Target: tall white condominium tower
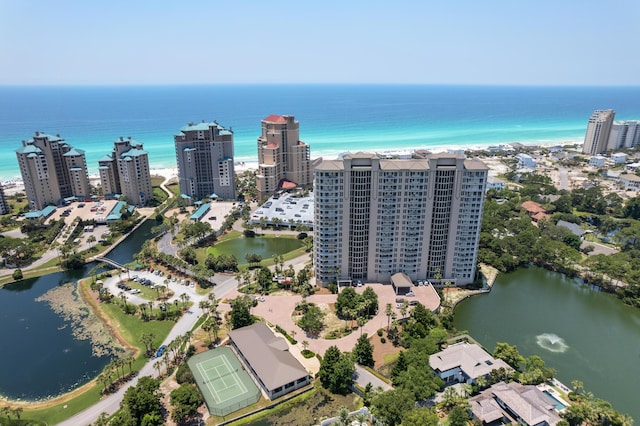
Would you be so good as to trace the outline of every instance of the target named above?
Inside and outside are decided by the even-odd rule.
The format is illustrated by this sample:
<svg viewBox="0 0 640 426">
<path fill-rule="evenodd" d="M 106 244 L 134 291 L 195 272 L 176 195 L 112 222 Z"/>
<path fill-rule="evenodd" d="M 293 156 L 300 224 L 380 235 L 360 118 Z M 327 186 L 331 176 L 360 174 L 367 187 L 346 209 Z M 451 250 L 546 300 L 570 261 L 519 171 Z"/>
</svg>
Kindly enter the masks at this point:
<svg viewBox="0 0 640 426">
<path fill-rule="evenodd" d="M 22 147 L 16 150 L 16 154 L 25 188 L 26 195 L 31 209 L 40 210 L 49 205 L 59 205 L 63 203 L 65 198 L 77 197 L 82 199 L 90 197 L 91 193 L 84 150 L 72 148 L 60 135 L 53 136 L 36 131 L 34 138 L 22 142 Z"/>
<path fill-rule="evenodd" d="M 231 129 L 226 129 L 214 121 L 207 123 L 203 122 L 198 124 L 190 123 L 181 129 L 174 137 L 180 187 L 181 193 L 193 202 L 208 197 L 230 199 L 236 199 L 234 163 L 234 152 L 233 133 Z"/>
<path fill-rule="evenodd" d="M 475 273 L 476 261 L 488 168 L 484 163 L 451 154 L 436 154 L 423 159 L 380 159 L 376 154 L 358 153 L 345 155 L 342 160 L 323 161 L 314 170 L 315 215 L 314 222 L 314 263 L 317 282 L 324 284 L 346 279 L 358 279 L 385 283 L 390 281 L 392 274 L 404 272 L 413 280 L 441 278 L 457 285 L 473 282 Z"/>
<path fill-rule="evenodd" d="M 286 116 L 270 115 L 261 121 L 262 132 L 257 141 L 259 167 L 256 179 L 258 192 L 263 196 L 274 192 L 280 188 L 286 188 L 300 186 L 308 186 L 312 184 L 312 178 L 309 145 L 299 140 L 299 122 L 295 120 L 294 116 Z"/>
<path fill-rule="evenodd" d="M 630 120 L 628 121 L 614 121 L 611 128 L 608 144 L 608 150 L 626 149 L 640 145 L 640 121 L 634 120 Z"/>
<path fill-rule="evenodd" d="M 608 110 L 596 110 L 589 119 L 585 136 L 583 147 L 583 153 L 593 155 L 599 154 L 607 150 L 609 137 L 615 115 L 614 111 L 610 109 Z"/>
<path fill-rule="evenodd" d="M 114 144 L 113 151 L 99 160 L 99 172 L 104 196 L 113 197 L 124 196 L 129 204 L 143 206 L 153 198 L 153 192 L 151 182 L 148 153 L 143 150 L 143 145 L 130 137 L 126 138 L 120 137 Z"/>
</svg>

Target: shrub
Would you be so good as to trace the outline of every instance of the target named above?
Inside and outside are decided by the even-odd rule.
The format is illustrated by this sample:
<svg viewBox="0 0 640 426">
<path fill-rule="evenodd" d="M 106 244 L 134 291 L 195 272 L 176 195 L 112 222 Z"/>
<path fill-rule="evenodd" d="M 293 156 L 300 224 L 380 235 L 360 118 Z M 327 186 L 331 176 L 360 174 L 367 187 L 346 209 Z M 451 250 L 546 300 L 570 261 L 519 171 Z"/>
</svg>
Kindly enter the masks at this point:
<svg viewBox="0 0 640 426">
<path fill-rule="evenodd" d="M 377 334 L 378 336 L 382 337 L 383 335 L 383 329 L 378 329 Z"/>
<path fill-rule="evenodd" d="M 380 340 L 382 344 L 386 343 L 386 339 L 383 337 L 381 337 Z"/>
<path fill-rule="evenodd" d="M 244 236 L 247 238 L 255 238 L 255 234 L 256 235 L 254 231 L 249 229 L 245 229 L 247 230 L 244 230 Z"/>
<path fill-rule="evenodd" d="M 297 239 L 302 240 L 303 240 L 308 237 L 308 234 L 305 232 L 301 232 L 297 235 Z"/>
<path fill-rule="evenodd" d="M 313 352 L 309 350 L 304 350 L 300 352 L 306 359 L 311 358 L 315 356 L 316 354 Z"/>
<path fill-rule="evenodd" d="M 186 382 L 195 384 L 195 380 L 191 371 L 188 366 L 186 362 L 183 362 L 178 368 L 176 374 L 176 379 L 179 384 L 185 383 Z"/>
</svg>

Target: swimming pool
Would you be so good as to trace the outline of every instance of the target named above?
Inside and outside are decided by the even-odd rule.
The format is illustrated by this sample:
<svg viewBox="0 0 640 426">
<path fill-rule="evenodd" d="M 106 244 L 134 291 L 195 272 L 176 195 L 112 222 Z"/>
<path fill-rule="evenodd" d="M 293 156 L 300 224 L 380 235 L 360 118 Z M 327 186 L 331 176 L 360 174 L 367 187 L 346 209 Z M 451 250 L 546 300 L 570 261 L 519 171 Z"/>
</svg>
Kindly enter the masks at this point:
<svg viewBox="0 0 640 426">
<path fill-rule="evenodd" d="M 560 411 L 567 407 L 566 406 L 565 404 L 564 404 L 556 398 L 547 390 L 543 390 L 543 393 L 549 397 L 555 404 L 557 412 L 558 411 Z"/>
</svg>

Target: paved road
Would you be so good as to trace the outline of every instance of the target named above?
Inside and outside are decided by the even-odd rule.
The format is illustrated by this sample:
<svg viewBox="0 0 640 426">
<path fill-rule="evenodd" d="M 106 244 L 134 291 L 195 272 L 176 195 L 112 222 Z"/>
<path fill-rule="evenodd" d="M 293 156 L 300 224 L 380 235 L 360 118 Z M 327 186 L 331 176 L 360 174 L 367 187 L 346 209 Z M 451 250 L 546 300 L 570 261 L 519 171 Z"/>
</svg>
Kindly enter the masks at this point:
<svg viewBox="0 0 640 426">
<path fill-rule="evenodd" d="M 560 168 L 559 171 L 560 182 L 559 183 L 559 189 L 562 190 L 567 190 L 569 189 L 568 182 L 568 170 L 565 168 Z"/>
<path fill-rule="evenodd" d="M 94 422 L 102 412 L 113 414 L 118 410 L 125 393 L 128 388 L 137 384 L 139 377 L 146 376 L 156 377 L 156 372 L 153 366 L 155 359 L 150 359 L 142 368 L 137 376 L 116 392 L 112 394 L 85 410 L 60 423 L 60 425 L 69 426 L 88 425 Z M 187 313 L 178 320 L 163 343 L 166 345 L 177 337 L 192 329 L 198 319 L 204 312 L 198 307 L 199 301 L 205 299 L 206 295 L 198 295 L 193 289 L 174 283 L 170 283 L 169 287 L 178 295 L 185 292 L 189 294 L 194 304 L 190 311 L 192 313 Z M 214 291 L 216 298 L 221 298 L 232 289 L 236 287 L 237 282 L 233 276 L 217 274 L 216 277 L 216 284 Z M 160 283 L 165 279 L 162 277 L 156 276 L 147 272 L 139 273 L 138 271 L 137 275 L 146 277 Z M 130 300 L 133 304 L 135 296 L 129 295 Z M 118 281 L 118 277 L 113 277 L 112 280 Z M 141 303 L 143 299 L 137 298 Z"/>
<path fill-rule="evenodd" d="M 356 365 L 354 376 L 355 382 L 362 387 L 366 387 L 368 383 L 371 383 L 374 388 L 380 387 L 384 390 L 391 390 L 392 386 L 388 384 L 371 373 L 362 367 L 358 365 Z"/>
</svg>

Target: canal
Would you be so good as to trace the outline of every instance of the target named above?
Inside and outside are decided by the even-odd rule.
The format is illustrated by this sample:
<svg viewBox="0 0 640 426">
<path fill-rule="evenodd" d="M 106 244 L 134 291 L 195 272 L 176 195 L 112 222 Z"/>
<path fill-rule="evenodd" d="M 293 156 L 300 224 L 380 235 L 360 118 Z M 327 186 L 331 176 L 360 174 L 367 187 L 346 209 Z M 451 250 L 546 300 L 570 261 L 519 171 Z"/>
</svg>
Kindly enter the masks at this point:
<svg viewBox="0 0 640 426">
<path fill-rule="evenodd" d="M 69 288 L 65 284 L 76 282 L 90 273 L 95 264 L 88 264 L 80 270 L 55 273 L 6 285 L 0 288 L 0 335 L 3 339 L 0 360 L 2 371 L 0 375 L 0 396 L 16 400 L 40 400 L 50 398 L 74 389 L 91 380 L 110 362 L 114 355 L 104 344 L 96 346 L 90 337 L 91 330 L 84 328 L 82 323 L 87 313 L 76 304 L 68 304 L 69 300 L 60 300 L 77 298 L 73 287 Z M 156 224 L 152 221 L 146 221 L 106 256 L 122 264 L 129 263 L 145 241 L 151 237 L 151 228 Z M 61 313 L 63 305 L 65 309 L 71 305 L 72 316 Z M 60 306 L 57 313 L 53 310 L 54 305 Z"/>
<path fill-rule="evenodd" d="M 613 295 L 601 292 L 577 280 L 536 267 L 531 267 L 498 276 L 491 293 L 474 297 L 461 302 L 455 309 L 455 324 L 458 330 L 466 330 L 488 350 L 492 352 L 497 342 L 507 342 L 516 346 L 523 356 L 540 355 L 549 367 L 557 369 L 557 378 L 570 387 L 572 379 L 583 381 L 586 390 L 600 398 L 611 402 L 614 408 L 640 421 L 640 407 L 637 403 L 637 381 L 640 376 L 640 310 L 625 305 Z"/>
</svg>

